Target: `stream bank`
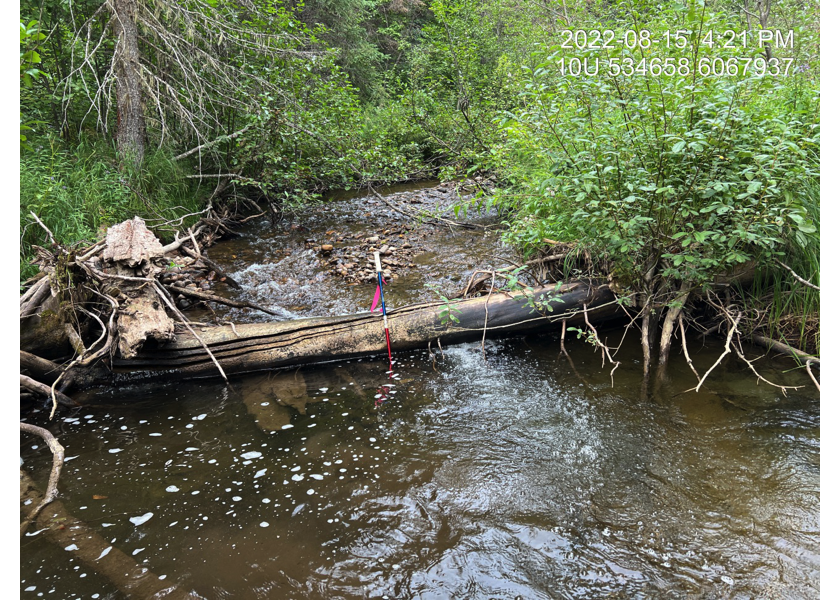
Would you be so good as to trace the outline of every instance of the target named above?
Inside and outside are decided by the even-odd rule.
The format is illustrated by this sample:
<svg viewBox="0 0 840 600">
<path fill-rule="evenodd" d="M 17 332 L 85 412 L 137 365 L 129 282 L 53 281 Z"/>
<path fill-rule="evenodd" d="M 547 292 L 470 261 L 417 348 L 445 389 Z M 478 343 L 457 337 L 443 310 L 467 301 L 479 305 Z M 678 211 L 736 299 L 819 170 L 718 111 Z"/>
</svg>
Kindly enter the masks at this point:
<svg viewBox="0 0 840 600">
<path fill-rule="evenodd" d="M 231 380 L 175 381 L 161 386 L 135 382 L 79 394 L 87 406 L 63 411 L 51 422 L 46 408 L 34 411 L 26 419 L 53 431 L 67 449 L 60 499 L 68 512 L 85 521 L 103 539 L 164 581 L 204 598 L 394 598 L 747 597 L 819 598 L 819 513 L 820 425 L 819 399 L 810 388 L 785 394 L 756 382 L 738 361 L 724 360 L 700 392 L 684 392 L 697 382 L 683 361 L 672 362 L 669 380 L 657 398 L 640 401 L 641 370 L 638 337 L 632 330 L 616 357 L 622 363 L 613 376 L 594 347 L 569 335 L 564 356 L 554 335 L 460 344 L 441 349 L 398 352 L 392 379 L 383 355 L 241 376 Z M 277 248 L 284 237 L 257 221 L 239 237 L 211 247 L 211 258 L 243 285 L 241 293 L 216 284 L 215 293 L 254 294 L 270 308 L 301 306 L 277 317 L 236 308 L 214 309 L 218 319 L 264 323 L 336 310 L 367 311 L 373 286 L 340 284 L 333 265 L 315 247 L 331 229 L 368 237 L 377 232 L 357 223 L 359 200 L 338 201 L 313 216 L 300 215 L 298 237 Z M 122 597 L 112 583 L 66 549 L 56 546 L 35 529 L 22 538 L 21 597 Z M 419 300 L 438 271 L 458 273 L 445 283 L 453 292 L 465 286 L 474 268 L 502 253 L 495 234 L 436 227 L 443 238 L 437 260 L 419 261 L 385 287 L 389 306 Z M 28 438 L 20 445 L 23 464 L 37 482 L 47 480 L 50 452 Z M 762 373 L 782 384 L 807 384 L 806 376 L 783 360 L 763 359 Z M 721 347 L 696 340 L 691 354 L 699 370 L 713 365 Z M 605 331 L 605 343 L 616 345 L 624 330 Z M 207 310 L 189 313 L 191 320 L 214 316 Z M 281 281 L 286 266 L 297 281 Z"/>
</svg>

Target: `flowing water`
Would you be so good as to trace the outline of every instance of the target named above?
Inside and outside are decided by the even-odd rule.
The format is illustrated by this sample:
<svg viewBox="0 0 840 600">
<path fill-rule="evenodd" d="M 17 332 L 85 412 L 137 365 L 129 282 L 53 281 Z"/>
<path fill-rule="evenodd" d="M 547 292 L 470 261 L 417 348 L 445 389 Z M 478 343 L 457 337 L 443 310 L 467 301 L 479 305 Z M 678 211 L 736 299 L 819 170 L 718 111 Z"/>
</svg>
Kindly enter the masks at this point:
<svg viewBox="0 0 840 600">
<path fill-rule="evenodd" d="M 94 405 L 61 414 L 50 427 L 67 450 L 59 497 L 67 510 L 163 580 L 206 599 L 251 598 L 781 598 L 819 598 L 819 397 L 808 387 L 784 394 L 756 380 L 735 360 L 724 360 L 702 392 L 682 392 L 697 381 L 678 356 L 669 381 L 653 400 L 640 398 L 641 370 L 638 342 L 630 333 L 617 356 L 622 363 L 612 380 L 598 353 L 583 341 L 567 340 L 570 358 L 560 355 L 558 338 L 549 335 L 487 342 L 485 355 L 478 343 L 398 354 L 393 380 L 386 377 L 386 359 L 375 357 L 237 378 L 228 385 L 210 381 L 95 391 Z M 345 286 L 331 277 L 305 248 L 305 239 L 321 235 L 320 227 L 364 227 L 351 219 L 364 199 L 339 201 L 319 217 L 305 217 L 299 241 L 259 223 L 241 239 L 215 247 L 212 256 L 261 301 L 301 316 L 367 309 L 373 286 Z M 21 543 L 21 598 L 123 598 L 110 581 L 32 527 Z M 427 237 L 439 260 L 416 261 L 415 273 L 396 279 L 385 291 L 393 305 L 429 298 L 421 283 L 441 270 L 451 275 L 450 288 L 462 286 L 476 260 L 482 266 L 506 251 L 484 233 L 447 231 Z M 41 441 L 21 437 L 22 465 L 43 485 L 52 457 Z M 756 363 L 771 382 L 808 386 L 807 378 L 786 360 L 761 359 Z M 709 368 L 722 349 L 708 340 L 691 347 L 697 369 Z M 281 276 L 299 280 L 270 286 L 259 278 Z M 29 422 L 46 425 L 46 410 L 27 416 Z M 616 344 L 624 329 L 607 332 L 608 343 Z M 220 316 L 243 321 L 245 313 L 230 311 Z M 268 252 L 285 243 L 280 256 Z"/>
</svg>

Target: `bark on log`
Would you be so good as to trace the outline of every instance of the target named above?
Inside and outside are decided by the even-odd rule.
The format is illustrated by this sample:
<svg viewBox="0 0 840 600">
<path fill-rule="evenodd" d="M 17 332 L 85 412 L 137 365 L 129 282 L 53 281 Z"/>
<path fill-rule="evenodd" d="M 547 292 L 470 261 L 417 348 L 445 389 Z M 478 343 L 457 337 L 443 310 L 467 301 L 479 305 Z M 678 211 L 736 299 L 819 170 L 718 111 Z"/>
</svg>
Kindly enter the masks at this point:
<svg viewBox="0 0 840 600">
<path fill-rule="evenodd" d="M 539 332 L 559 332 L 560 320 L 565 319 L 569 325 L 584 323 L 583 304 L 587 302 L 590 321 L 596 322 L 623 316 L 615 301 L 615 297 L 607 285 L 592 286 L 582 281 L 563 286 L 559 299 L 544 303 L 553 310 L 542 314 L 534 310 L 524 293 L 496 293 L 491 296 L 448 302 L 451 312 L 461 322 L 442 325 L 440 315 L 448 303 L 436 302 L 408 306 L 389 311 L 388 318 L 392 349 L 396 351 L 427 347 L 429 342 L 448 344 L 481 339 L 486 329 L 488 337 Z M 312 318 L 282 322 L 237 325 L 235 332 L 230 326 L 205 328 L 197 330 L 227 374 L 240 373 L 384 353 L 386 348 L 381 314 L 362 313 L 348 316 Z M 178 333 L 173 341 L 161 344 L 156 348 L 144 348 L 131 360 L 113 360 L 114 373 L 101 370 L 77 375 L 76 382 L 83 386 L 105 383 L 117 373 L 121 382 L 131 379 L 176 379 L 212 377 L 218 375 L 218 370 L 199 343 L 190 334 Z M 552 286 L 535 290 L 536 300 L 554 291 Z"/>
</svg>

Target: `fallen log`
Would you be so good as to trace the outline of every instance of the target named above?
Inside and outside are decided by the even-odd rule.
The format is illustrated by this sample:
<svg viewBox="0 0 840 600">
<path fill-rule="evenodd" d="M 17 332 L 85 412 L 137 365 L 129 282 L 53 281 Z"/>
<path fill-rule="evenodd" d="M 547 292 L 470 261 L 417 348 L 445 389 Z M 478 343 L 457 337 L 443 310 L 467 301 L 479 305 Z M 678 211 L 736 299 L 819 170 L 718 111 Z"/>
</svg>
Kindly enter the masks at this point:
<svg viewBox="0 0 840 600">
<path fill-rule="evenodd" d="M 563 285 L 559 290 L 549 286 L 529 292 L 495 293 L 489 296 L 456 301 L 423 303 L 390 310 L 388 316 L 393 351 L 425 348 L 431 343 L 450 344 L 495 337 L 540 332 L 559 332 L 563 320 L 569 325 L 584 325 L 587 315 L 591 323 L 624 316 L 609 286 L 577 282 Z M 381 316 L 365 313 L 336 317 L 322 317 L 280 322 L 197 328 L 198 334 L 227 374 L 241 373 L 343 359 L 386 352 Z M 132 380 L 157 380 L 212 377 L 219 374 L 219 369 L 203 346 L 189 333 L 177 332 L 173 340 L 152 347 L 147 344 L 130 359 L 114 358 L 111 371 L 104 367 L 77 374 L 76 384 L 86 386 Z M 458 318 L 444 323 L 441 314 Z"/>
</svg>

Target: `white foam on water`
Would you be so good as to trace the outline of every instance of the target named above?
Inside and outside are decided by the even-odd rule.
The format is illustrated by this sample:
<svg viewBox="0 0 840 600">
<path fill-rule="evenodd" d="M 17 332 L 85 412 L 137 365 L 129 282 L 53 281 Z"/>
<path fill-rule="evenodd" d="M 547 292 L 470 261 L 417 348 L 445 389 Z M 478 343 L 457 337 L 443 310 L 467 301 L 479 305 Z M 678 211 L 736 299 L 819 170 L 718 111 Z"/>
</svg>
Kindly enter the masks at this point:
<svg viewBox="0 0 840 600">
<path fill-rule="evenodd" d="M 129 521 L 136 526 L 142 525 L 154 516 L 154 513 L 148 512 L 143 515 L 129 518 Z"/>
</svg>

